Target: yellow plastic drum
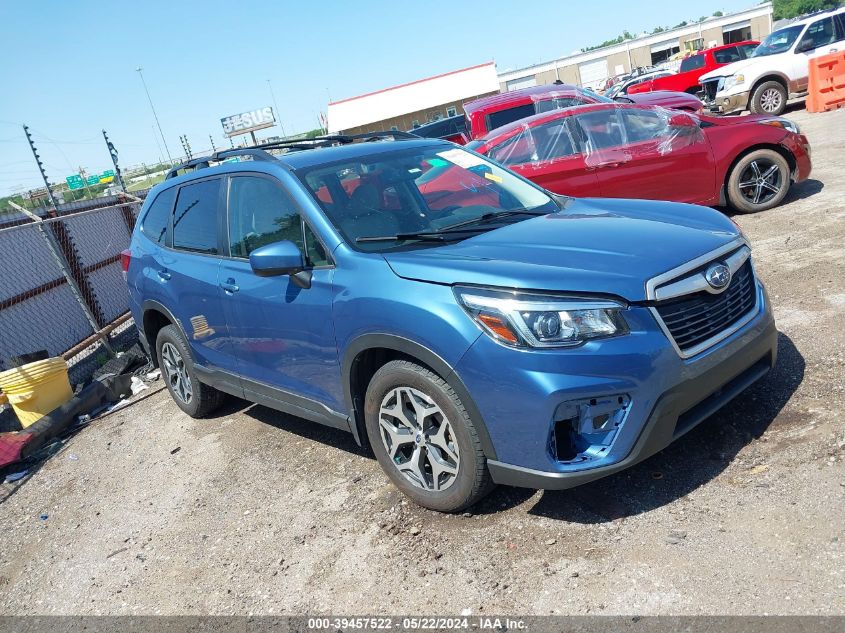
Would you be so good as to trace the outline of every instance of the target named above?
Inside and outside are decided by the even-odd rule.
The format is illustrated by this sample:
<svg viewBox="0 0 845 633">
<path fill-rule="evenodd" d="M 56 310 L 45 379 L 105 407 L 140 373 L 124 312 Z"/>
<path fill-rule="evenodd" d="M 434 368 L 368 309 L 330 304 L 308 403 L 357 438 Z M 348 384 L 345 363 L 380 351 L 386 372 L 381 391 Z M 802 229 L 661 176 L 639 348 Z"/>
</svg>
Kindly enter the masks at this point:
<svg viewBox="0 0 845 633">
<path fill-rule="evenodd" d="M 5 371 L 0 372 L 0 388 L 6 395 L 22 426 L 26 428 L 72 398 L 73 394 L 70 386 L 66 362 L 61 358 L 52 358 L 38 361 Z"/>
</svg>

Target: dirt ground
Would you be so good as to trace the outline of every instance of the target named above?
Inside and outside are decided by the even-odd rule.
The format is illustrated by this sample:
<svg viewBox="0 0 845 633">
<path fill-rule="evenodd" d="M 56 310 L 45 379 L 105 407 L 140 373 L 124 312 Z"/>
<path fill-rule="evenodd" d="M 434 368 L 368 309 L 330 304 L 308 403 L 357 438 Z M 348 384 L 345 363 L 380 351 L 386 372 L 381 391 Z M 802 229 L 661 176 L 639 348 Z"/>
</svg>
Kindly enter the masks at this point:
<svg viewBox="0 0 845 633">
<path fill-rule="evenodd" d="M 134 405 L 96 421 L 25 481 L 0 486 L 0 614 L 408 614 L 512 613 L 527 614 L 845 614 L 845 334 L 845 111 L 811 115 L 798 106 L 787 115 L 801 124 L 813 147 L 813 179 L 793 189 L 785 205 L 764 213 L 736 218 L 752 241 L 758 272 L 768 286 L 781 335 L 779 364 L 768 377 L 668 449 L 631 470 L 568 492 L 540 492 L 501 488 L 466 515 L 446 516 L 414 507 L 392 488 L 374 460 L 362 455 L 349 435 L 238 401 L 210 420 L 195 421 L 180 413 L 165 391 L 150 393 Z"/>
</svg>

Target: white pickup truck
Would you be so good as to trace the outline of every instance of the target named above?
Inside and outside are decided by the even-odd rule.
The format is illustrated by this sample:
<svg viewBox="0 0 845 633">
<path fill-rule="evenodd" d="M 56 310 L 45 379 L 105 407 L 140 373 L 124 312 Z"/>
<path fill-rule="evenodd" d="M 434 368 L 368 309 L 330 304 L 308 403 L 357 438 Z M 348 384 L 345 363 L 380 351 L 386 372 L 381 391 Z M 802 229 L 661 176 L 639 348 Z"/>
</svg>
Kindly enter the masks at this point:
<svg viewBox="0 0 845 633">
<path fill-rule="evenodd" d="M 749 58 L 722 67 L 701 76 L 700 80 L 705 108 L 713 112 L 728 113 L 746 109 L 759 114 L 779 115 L 785 109 L 788 99 L 806 95 L 808 82 L 808 62 L 810 58 L 845 50 L 845 6 L 840 8 L 805 16 L 771 33 L 754 51 Z"/>
</svg>

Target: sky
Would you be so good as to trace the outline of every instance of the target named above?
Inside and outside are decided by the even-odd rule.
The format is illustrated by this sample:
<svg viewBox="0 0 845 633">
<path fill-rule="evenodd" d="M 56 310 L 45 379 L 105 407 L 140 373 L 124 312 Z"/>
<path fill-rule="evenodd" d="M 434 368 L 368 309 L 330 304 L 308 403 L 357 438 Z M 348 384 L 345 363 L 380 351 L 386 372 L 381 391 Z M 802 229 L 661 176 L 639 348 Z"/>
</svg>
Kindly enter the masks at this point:
<svg viewBox="0 0 845 633">
<path fill-rule="evenodd" d="M 217 149 L 228 146 L 219 121 L 224 116 L 274 105 L 270 89 L 275 93 L 279 119 L 287 134 L 314 129 L 329 102 L 493 60 L 500 72 L 554 59 L 614 37 L 626 29 L 634 34 L 720 11 L 727 13 L 751 7 L 755 0 L 700 0 L 681 2 L 658 0 L 597 0 L 587 3 L 564 0 L 461 0 L 434 4 L 390 1 L 192 1 L 102 2 L 54 0 L 27 2 L 0 0 L 3 58 L 0 71 L 0 195 L 43 185 L 21 126 L 28 124 L 51 181 L 59 181 L 83 168 L 92 174 L 112 167 L 101 133 L 104 128 L 119 152 L 121 168 L 155 162 L 166 155 L 137 68 L 141 67 L 172 157 L 183 155 L 179 135 L 186 135 L 195 156 L 211 150 L 210 134 Z M 282 133 L 282 129 L 263 130 L 268 136 Z"/>
</svg>

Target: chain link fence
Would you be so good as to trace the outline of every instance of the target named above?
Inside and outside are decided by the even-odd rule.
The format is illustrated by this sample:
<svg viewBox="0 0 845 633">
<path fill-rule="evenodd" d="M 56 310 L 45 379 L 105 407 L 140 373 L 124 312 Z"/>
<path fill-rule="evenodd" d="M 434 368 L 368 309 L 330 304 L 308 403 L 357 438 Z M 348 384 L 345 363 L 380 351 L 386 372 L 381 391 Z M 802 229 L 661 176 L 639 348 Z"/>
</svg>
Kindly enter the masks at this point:
<svg viewBox="0 0 845 633">
<path fill-rule="evenodd" d="M 63 356 L 69 361 L 71 382 L 75 384 L 86 381 L 96 368 L 113 356 L 115 351 L 133 344 L 135 330 L 129 317 L 127 289 L 122 273 L 120 252 L 127 248 L 141 202 L 125 202 L 79 211 L 0 229 L 0 371 L 19 365 L 22 356 L 45 350 L 51 356 Z"/>
</svg>

